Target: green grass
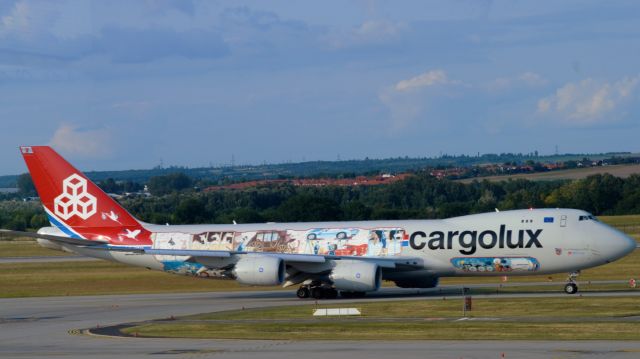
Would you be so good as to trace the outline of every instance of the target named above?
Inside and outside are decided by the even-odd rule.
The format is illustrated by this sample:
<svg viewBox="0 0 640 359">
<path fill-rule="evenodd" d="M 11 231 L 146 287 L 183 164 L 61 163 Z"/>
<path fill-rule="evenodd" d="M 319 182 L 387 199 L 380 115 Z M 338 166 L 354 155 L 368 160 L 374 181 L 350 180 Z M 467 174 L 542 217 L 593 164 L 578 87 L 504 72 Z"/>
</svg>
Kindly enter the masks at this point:
<svg viewBox="0 0 640 359">
<path fill-rule="evenodd" d="M 226 323 L 222 326 L 216 325 L 191 323 L 179 325 L 171 324 L 148 324 L 122 330 L 126 334 L 144 337 L 195 338 L 209 339 L 297 340 L 468 340 L 640 340 L 640 324 L 629 322 L 622 323 L 600 322 L 560 323 L 549 322 L 545 323 L 515 322 L 428 322 L 364 322 L 326 321 L 312 324 L 292 323 L 264 323 L 242 324 Z"/>
<path fill-rule="evenodd" d="M 18 297 L 84 295 L 142 293 L 153 293 L 237 290 L 256 290 L 257 287 L 241 286 L 234 281 L 220 280 L 209 280 L 176 275 L 104 261 L 85 262 L 39 263 L 0 264 L 0 297 Z M 584 271 L 579 278 L 582 283 L 591 280 L 602 280 L 640 278 L 640 250 L 611 264 Z M 517 287 L 511 288 L 505 287 L 500 290 L 506 292 L 529 290 L 561 290 L 566 278 L 564 274 L 552 276 L 510 277 L 507 283 L 520 282 L 548 281 L 550 277 L 558 286 L 526 288 Z M 492 283 L 498 285 L 502 282 L 500 277 L 490 277 L 480 278 L 461 277 L 457 278 L 442 278 L 441 285 Z M 624 285 L 606 286 L 607 289 L 622 289 Z M 281 287 L 260 287 L 257 289 L 266 290 L 278 289 Z M 594 290 L 599 287 L 589 287 Z"/>
<path fill-rule="evenodd" d="M 479 339 L 566 340 L 598 339 L 603 340 L 640 340 L 640 322 L 622 321 L 623 317 L 640 315 L 637 299 L 627 297 L 595 298 L 566 297 L 562 298 L 528 299 L 486 299 L 474 300 L 470 318 L 496 318 L 500 320 L 468 321 L 455 321 L 461 314 L 461 300 L 434 300 L 358 303 L 347 306 L 359 308 L 363 314 L 360 318 L 312 318 L 312 306 L 294 306 L 213 313 L 179 318 L 175 321 L 145 323 L 122 330 L 126 334 L 142 336 L 225 339 L 331 340 L 422 340 L 475 340 Z"/>
<path fill-rule="evenodd" d="M 640 307 L 637 297 L 621 297 L 607 298 L 569 296 L 558 298 L 545 298 L 544 307 L 540 305 L 541 298 L 509 298 L 473 299 L 473 311 L 468 313 L 468 317 L 525 317 L 532 318 L 539 317 L 613 317 L 640 316 Z M 356 307 L 360 310 L 363 318 L 404 318 L 461 317 L 461 299 L 451 298 L 444 300 L 422 300 L 354 303 L 354 304 L 335 303 L 318 306 L 322 308 Z M 302 306 L 288 306 L 207 313 L 179 318 L 185 320 L 242 320 L 311 319 L 311 314 L 316 306 L 310 305 Z"/>
<path fill-rule="evenodd" d="M 623 215 L 619 216 L 602 216 L 598 217 L 602 222 L 606 223 L 615 227 L 636 239 L 636 241 L 640 242 L 640 215 Z"/>
<path fill-rule="evenodd" d="M 640 173 L 640 165 L 636 164 L 625 164 L 623 165 L 617 165 L 569 169 L 530 173 L 523 173 L 508 175 L 496 175 L 463 179 L 457 181 L 464 183 L 469 183 L 475 180 L 481 181 L 486 180 L 494 182 L 506 181 L 510 179 L 525 179 L 533 181 L 571 180 L 582 179 L 592 175 L 608 173 L 614 176 L 625 178 L 633 174 Z"/>
<path fill-rule="evenodd" d="M 66 252 L 48 249 L 40 246 L 34 239 L 16 239 L 14 240 L 0 240 L 0 258 L 13 257 L 45 256 L 71 256 L 75 254 Z"/>
<path fill-rule="evenodd" d="M 104 261 L 93 261 L 89 262 L 0 264 L 0 297 L 22 297 L 112 294 L 187 292 L 205 291 L 255 290 L 255 287 L 241 286 L 234 281 L 222 280 L 209 280 L 175 275 Z M 275 288 L 267 287 L 262 289 L 266 290 Z"/>
</svg>

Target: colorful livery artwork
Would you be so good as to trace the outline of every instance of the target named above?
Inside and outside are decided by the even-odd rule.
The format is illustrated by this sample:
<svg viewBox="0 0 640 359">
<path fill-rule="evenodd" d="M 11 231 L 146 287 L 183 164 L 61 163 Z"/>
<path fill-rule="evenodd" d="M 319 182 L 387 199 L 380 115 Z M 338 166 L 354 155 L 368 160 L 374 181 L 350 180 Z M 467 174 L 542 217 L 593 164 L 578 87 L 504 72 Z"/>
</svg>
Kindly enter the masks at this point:
<svg viewBox="0 0 640 359">
<path fill-rule="evenodd" d="M 530 257 L 459 257 L 451 259 L 451 262 L 454 267 L 463 271 L 464 272 L 489 272 L 519 272 L 536 271 L 539 269 L 540 265 L 537 259 Z"/>
<path fill-rule="evenodd" d="M 318 228 L 307 230 L 277 230 L 225 232 L 207 232 L 195 234 L 159 232 L 152 235 L 153 249 L 215 250 L 243 252 L 264 252 L 348 256 L 391 256 L 400 254 L 403 247 L 406 247 L 407 239 L 406 231 L 402 228 L 376 228 L 372 229 L 356 228 L 342 229 Z"/>
</svg>

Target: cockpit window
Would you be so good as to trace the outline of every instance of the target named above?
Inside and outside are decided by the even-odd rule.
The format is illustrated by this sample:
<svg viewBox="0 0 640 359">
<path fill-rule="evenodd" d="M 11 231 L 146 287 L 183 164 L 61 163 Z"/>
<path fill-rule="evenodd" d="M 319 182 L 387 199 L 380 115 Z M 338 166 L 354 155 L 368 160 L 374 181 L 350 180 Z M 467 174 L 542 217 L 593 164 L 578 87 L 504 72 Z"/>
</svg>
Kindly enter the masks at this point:
<svg viewBox="0 0 640 359">
<path fill-rule="evenodd" d="M 579 221 L 592 220 L 598 221 L 597 220 L 593 215 L 582 215 L 580 216 L 579 217 Z"/>
</svg>

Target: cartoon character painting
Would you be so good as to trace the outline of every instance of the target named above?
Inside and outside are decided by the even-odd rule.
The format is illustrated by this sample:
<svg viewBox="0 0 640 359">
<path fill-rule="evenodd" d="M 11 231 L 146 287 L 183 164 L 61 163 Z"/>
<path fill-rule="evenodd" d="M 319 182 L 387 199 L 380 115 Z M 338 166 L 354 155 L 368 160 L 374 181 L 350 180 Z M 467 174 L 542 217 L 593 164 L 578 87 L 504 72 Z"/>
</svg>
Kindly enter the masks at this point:
<svg viewBox="0 0 640 359">
<path fill-rule="evenodd" d="M 260 231 L 255 233 L 246 244 L 246 251 L 263 252 L 268 252 L 291 253 L 295 252 L 297 249 L 299 244 L 297 239 L 290 236 L 287 231 Z"/>
<path fill-rule="evenodd" d="M 352 228 L 343 229 L 321 228 L 315 228 L 308 230 L 276 230 L 236 232 L 228 231 L 216 231 L 193 234 L 181 233 L 160 233 L 154 234 L 154 248 L 188 249 L 195 250 L 218 250 L 244 252 L 304 253 L 308 254 L 344 256 L 389 256 L 399 254 L 407 239 L 405 230 L 401 228 L 376 228 L 372 229 Z"/>
<path fill-rule="evenodd" d="M 526 271 L 536 271 L 539 269 L 540 265 L 537 259 L 530 257 L 458 257 L 451 259 L 451 262 L 454 267 L 465 272 L 503 272 Z"/>
</svg>

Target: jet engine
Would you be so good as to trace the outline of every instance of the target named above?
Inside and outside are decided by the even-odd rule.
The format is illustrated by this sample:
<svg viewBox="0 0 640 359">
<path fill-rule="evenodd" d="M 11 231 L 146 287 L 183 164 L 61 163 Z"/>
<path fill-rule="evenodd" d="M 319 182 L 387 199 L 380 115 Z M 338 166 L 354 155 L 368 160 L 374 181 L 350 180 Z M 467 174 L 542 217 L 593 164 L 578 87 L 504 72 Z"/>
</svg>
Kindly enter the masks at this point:
<svg viewBox="0 0 640 359">
<path fill-rule="evenodd" d="M 355 260 L 337 260 L 329 277 L 332 281 L 336 289 L 349 292 L 360 292 L 377 291 L 381 285 L 382 271 L 378 264 Z"/>
<path fill-rule="evenodd" d="M 285 265 L 282 259 L 276 257 L 264 256 L 249 257 L 245 256 L 238 261 L 235 265 L 232 274 L 239 283 L 249 285 L 262 285 L 266 286 L 275 285 L 279 285 L 283 283 L 285 276 Z"/>
</svg>

